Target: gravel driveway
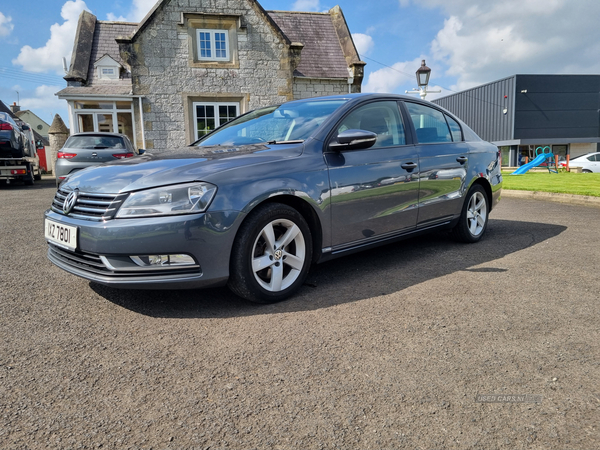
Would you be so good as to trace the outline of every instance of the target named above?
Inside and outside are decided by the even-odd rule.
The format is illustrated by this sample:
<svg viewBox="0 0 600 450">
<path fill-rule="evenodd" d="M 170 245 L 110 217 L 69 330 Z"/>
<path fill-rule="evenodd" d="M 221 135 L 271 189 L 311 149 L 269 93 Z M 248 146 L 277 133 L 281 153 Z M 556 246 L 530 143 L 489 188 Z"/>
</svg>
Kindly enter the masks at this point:
<svg viewBox="0 0 600 450">
<path fill-rule="evenodd" d="M 492 214 L 486 239 L 475 245 L 456 244 L 442 235 L 423 237 L 315 266 L 305 287 L 291 301 L 267 306 L 247 304 L 224 289 L 176 292 L 112 290 L 69 275 L 47 262 L 42 219 L 55 191 L 52 180 L 28 187 L 18 184 L 0 186 L 0 448 L 231 449 L 536 449 L 591 450 L 600 448 L 600 208 L 505 198 Z"/>
</svg>

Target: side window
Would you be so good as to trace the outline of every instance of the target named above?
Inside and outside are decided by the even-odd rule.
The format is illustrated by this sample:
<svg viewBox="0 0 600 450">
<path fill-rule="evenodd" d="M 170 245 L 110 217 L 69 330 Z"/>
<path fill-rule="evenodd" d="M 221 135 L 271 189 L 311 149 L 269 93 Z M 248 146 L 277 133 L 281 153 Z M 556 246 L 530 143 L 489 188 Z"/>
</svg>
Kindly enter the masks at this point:
<svg viewBox="0 0 600 450">
<path fill-rule="evenodd" d="M 407 102 L 406 105 L 416 132 L 418 143 L 435 143 L 452 142 L 451 133 L 443 113 L 433 108 L 424 105 Z"/>
<path fill-rule="evenodd" d="M 454 142 L 458 142 L 463 140 L 462 135 L 461 128 L 457 121 L 454 120 L 454 119 L 447 115 L 445 115 L 447 121 L 450 128 L 452 139 Z"/>
<path fill-rule="evenodd" d="M 340 124 L 337 130 L 338 134 L 346 130 L 353 129 L 360 129 L 373 132 L 378 135 L 377 141 L 372 148 L 378 148 L 402 145 L 406 144 L 405 134 L 399 111 L 398 104 L 394 101 L 382 101 L 367 104 L 359 107 L 349 114 Z"/>
</svg>

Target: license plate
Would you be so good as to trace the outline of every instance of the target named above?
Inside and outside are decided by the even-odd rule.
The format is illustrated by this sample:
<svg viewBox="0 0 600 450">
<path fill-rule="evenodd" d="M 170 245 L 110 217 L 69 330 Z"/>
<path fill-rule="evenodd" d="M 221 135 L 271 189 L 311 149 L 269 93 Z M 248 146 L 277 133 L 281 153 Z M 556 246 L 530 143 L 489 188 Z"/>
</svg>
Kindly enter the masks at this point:
<svg viewBox="0 0 600 450">
<path fill-rule="evenodd" d="M 60 246 L 73 250 L 77 249 L 77 228 L 57 223 L 47 219 L 45 221 L 45 237 L 48 241 Z"/>
</svg>

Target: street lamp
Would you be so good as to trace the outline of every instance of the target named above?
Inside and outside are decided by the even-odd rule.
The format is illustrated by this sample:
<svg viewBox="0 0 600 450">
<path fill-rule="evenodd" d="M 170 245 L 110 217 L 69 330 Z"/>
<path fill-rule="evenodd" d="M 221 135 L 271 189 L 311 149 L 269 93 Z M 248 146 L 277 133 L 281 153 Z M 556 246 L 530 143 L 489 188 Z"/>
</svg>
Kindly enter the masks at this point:
<svg viewBox="0 0 600 450">
<path fill-rule="evenodd" d="M 417 83 L 419 87 L 417 89 L 409 91 L 405 91 L 405 93 L 419 93 L 423 101 L 428 93 L 441 93 L 441 90 L 432 91 L 427 89 L 431 72 L 430 68 L 426 66 L 425 61 L 426 60 L 422 60 L 421 66 L 417 69 L 416 73 Z"/>
</svg>

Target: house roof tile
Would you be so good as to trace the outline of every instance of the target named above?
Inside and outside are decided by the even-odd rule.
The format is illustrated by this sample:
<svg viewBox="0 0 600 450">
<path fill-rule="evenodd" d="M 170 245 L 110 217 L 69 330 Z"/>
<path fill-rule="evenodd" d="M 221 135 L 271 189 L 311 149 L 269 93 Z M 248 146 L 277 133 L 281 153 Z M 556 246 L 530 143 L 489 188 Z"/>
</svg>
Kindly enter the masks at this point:
<svg viewBox="0 0 600 450">
<path fill-rule="evenodd" d="M 137 27 L 137 23 L 113 22 L 97 21 L 94 33 L 88 70 L 88 84 L 93 85 L 99 82 L 94 69 L 94 64 L 105 55 L 108 55 L 123 66 L 127 67 L 120 55 L 119 46 L 116 40 L 117 37 L 129 35 L 133 33 Z"/>
<path fill-rule="evenodd" d="M 91 86 L 72 87 L 74 86 L 67 87 L 56 93 L 59 98 L 63 98 L 67 96 L 130 96 L 132 89 L 131 81 L 120 80 L 117 82 L 113 82 L 102 84 L 98 84 Z"/>
<path fill-rule="evenodd" d="M 345 59 L 341 45 L 330 15 L 326 13 L 306 13 L 279 11 L 268 11 L 268 13 L 292 42 L 299 42 L 303 44 L 300 62 L 295 72 L 295 76 L 314 78 L 348 78 L 348 64 Z"/>
</svg>

